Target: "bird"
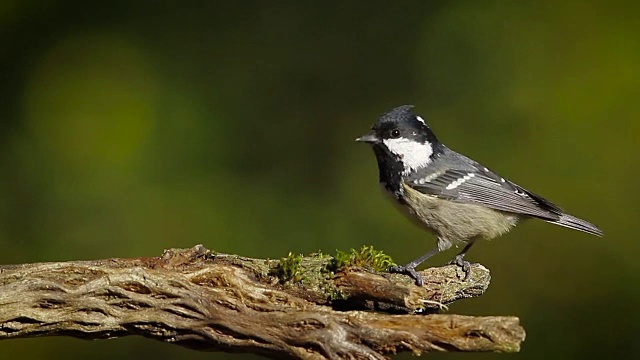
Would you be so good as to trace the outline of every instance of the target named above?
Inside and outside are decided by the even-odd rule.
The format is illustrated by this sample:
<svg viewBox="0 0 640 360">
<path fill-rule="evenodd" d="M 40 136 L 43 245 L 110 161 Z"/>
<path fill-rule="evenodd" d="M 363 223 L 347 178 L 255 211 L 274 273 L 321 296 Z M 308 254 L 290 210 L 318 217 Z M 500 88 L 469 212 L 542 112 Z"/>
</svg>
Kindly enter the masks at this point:
<svg viewBox="0 0 640 360">
<path fill-rule="evenodd" d="M 487 167 L 449 148 L 440 141 L 423 118 L 413 112 L 413 105 L 403 105 L 390 110 L 379 117 L 372 127 L 370 132 L 356 140 L 370 145 L 376 157 L 379 173 L 379 183 L 383 191 L 412 222 L 437 236 L 437 247 L 403 266 L 396 265 L 389 268 L 388 272 L 409 275 L 419 287 L 425 283 L 423 278 L 415 268 L 437 253 L 450 249 L 454 245 L 463 247 L 450 263 L 459 266 L 464 273 L 465 281 L 470 277 L 471 264 L 463 258 L 477 240 L 495 238 L 506 233 L 523 220 L 530 218 L 536 218 L 554 224 L 602 237 L 604 233 L 593 224 L 564 212 L 560 207 L 540 196 L 498 175 Z"/>
</svg>

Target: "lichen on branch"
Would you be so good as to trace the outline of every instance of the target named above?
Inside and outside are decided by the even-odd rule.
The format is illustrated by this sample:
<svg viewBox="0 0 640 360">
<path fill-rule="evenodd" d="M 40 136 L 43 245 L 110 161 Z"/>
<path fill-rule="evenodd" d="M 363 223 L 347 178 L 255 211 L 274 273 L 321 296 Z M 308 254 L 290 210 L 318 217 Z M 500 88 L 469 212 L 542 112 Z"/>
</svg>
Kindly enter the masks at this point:
<svg viewBox="0 0 640 360">
<path fill-rule="evenodd" d="M 71 336 L 87 339 L 95 339 L 137 335 L 200 350 L 257 353 L 274 358 L 315 359 L 365 358 L 382 359 L 388 354 L 404 351 L 419 353 L 431 351 L 518 351 L 525 334 L 515 317 L 474 317 L 444 314 L 427 314 L 457 300 L 481 295 L 490 283 L 489 271 L 480 265 L 473 265 L 471 279 L 463 281 L 455 265 L 428 269 L 422 272 L 427 282 L 424 287 L 418 287 L 406 276 L 378 272 L 392 260 L 371 248 L 345 253 L 342 259 L 317 253 L 307 256 L 290 255 L 280 260 L 255 259 L 212 252 L 199 245 L 189 249 L 170 249 L 160 257 L 11 265 L 0 266 L 0 339 L 39 336 Z"/>
</svg>

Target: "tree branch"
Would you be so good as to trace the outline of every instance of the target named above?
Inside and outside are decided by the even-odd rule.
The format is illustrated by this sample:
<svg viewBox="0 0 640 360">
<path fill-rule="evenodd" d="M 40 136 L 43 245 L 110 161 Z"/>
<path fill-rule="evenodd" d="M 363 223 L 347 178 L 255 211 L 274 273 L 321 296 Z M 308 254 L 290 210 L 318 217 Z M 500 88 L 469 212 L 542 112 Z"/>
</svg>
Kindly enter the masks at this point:
<svg viewBox="0 0 640 360">
<path fill-rule="evenodd" d="M 340 268 L 334 273 L 326 270 L 331 258 L 321 255 L 294 259 L 295 272 L 287 271 L 288 279 L 278 276 L 287 260 L 266 260 L 211 253 L 199 244 L 195 248 L 167 250 L 162 257 L 13 265 L 0 267 L 0 339 L 40 336 L 71 336 L 86 339 L 98 339 L 137 335 L 201 350 L 256 353 L 275 358 L 308 359 L 384 359 L 384 355 L 409 350 L 417 354 L 430 351 L 493 351 L 516 352 L 525 337 L 516 317 L 475 317 L 444 314 L 426 314 L 457 300 L 481 295 L 490 283 L 489 271 L 481 265 L 473 265 L 471 280 L 460 280 L 455 265 L 428 269 L 422 272 L 427 282 L 425 287 L 416 287 L 407 276 L 375 273 L 356 268 Z"/>
</svg>

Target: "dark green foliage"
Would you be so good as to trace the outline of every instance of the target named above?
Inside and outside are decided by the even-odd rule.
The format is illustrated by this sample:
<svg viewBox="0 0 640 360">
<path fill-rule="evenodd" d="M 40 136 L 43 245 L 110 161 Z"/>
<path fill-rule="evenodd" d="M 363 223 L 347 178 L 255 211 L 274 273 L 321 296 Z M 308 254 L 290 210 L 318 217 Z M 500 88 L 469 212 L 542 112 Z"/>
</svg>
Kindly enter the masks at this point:
<svg viewBox="0 0 640 360">
<path fill-rule="evenodd" d="M 304 257 L 299 264 L 286 253 L 359 249 L 363 243 L 386 251 L 402 264 L 429 250 L 436 238 L 410 225 L 378 192 L 377 169 L 371 149 L 352 140 L 367 132 L 377 116 L 395 106 L 412 103 L 445 144 L 603 228 L 608 235 L 601 240 L 532 220 L 491 243 L 478 243 L 467 259 L 489 265 L 496 280 L 486 297 L 457 304 L 456 312 L 518 315 L 527 326 L 528 340 L 520 359 L 640 358 L 635 332 L 629 330 L 640 303 L 640 267 L 637 261 L 640 203 L 635 191 L 640 173 L 638 146 L 640 106 L 638 91 L 640 54 L 638 4 L 630 1 L 510 2 L 453 1 L 347 2 L 168 2 L 150 8 L 146 2 L 115 0 L 105 4 L 63 0 L 42 2 L 0 1 L 2 90 L 0 113 L 0 264 L 150 255 L 164 248 L 185 248 L 199 242 L 221 252 L 261 258 L 286 259 L 280 269 L 273 260 L 259 275 L 272 274 L 289 286 L 316 284 L 325 293 L 327 256 Z M 204 354 L 171 347 L 145 346 L 144 340 L 132 338 L 105 343 L 58 339 L 0 342 L 0 352 L 16 359 L 63 358 L 70 343 L 75 357 L 185 359 L 226 358 L 224 354 Z M 352 262 L 349 250 L 330 262 L 334 270 Z M 424 266 L 443 264 L 455 255 L 453 249 Z M 491 354 L 473 356 L 478 359 L 497 358 Z M 616 305 L 594 314 L 604 304 Z"/>
</svg>

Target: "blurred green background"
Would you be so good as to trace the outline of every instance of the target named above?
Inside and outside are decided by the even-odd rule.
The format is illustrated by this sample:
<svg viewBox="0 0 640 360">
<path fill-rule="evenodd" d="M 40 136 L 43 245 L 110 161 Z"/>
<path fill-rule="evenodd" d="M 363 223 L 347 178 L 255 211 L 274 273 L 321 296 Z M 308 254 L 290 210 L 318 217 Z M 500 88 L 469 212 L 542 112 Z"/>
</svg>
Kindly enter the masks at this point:
<svg viewBox="0 0 640 360">
<path fill-rule="evenodd" d="M 159 255 L 165 247 L 189 247 L 200 242 L 217 251 L 277 259 L 289 252 L 331 251 L 369 244 L 384 250 L 402 264 L 434 246 L 434 238 L 408 223 L 378 191 L 376 162 L 369 148 L 352 140 L 367 131 L 378 115 L 397 105 L 412 103 L 445 143 L 603 228 L 606 236 L 600 239 L 537 221 L 527 222 L 505 237 L 474 247 L 467 258 L 492 269 L 493 283 L 483 297 L 454 304 L 450 313 L 519 316 L 528 333 L 520 354 L 435 354 L 433 358 L 603 359 L 640 357 L 640 342 L 633 330 L 640 319 L 639 261 L 640 204 L 636 189 L 639 171 L 640 53 L 638 3 L 593 1 L 535 2 L 497 1 L 373 1 L 310 2 L 114 1 L 107 2 L 2 0 L 0 12 L 0 264 Z M 141 338 L 88 342 L 64 337 L 0 341 L 1 359 L 254 359 L 250 356 L 201 353 Z M 436 257 L 430 264 L 443 264 L 455 254 L 454 250 Z"/>
</svg>

